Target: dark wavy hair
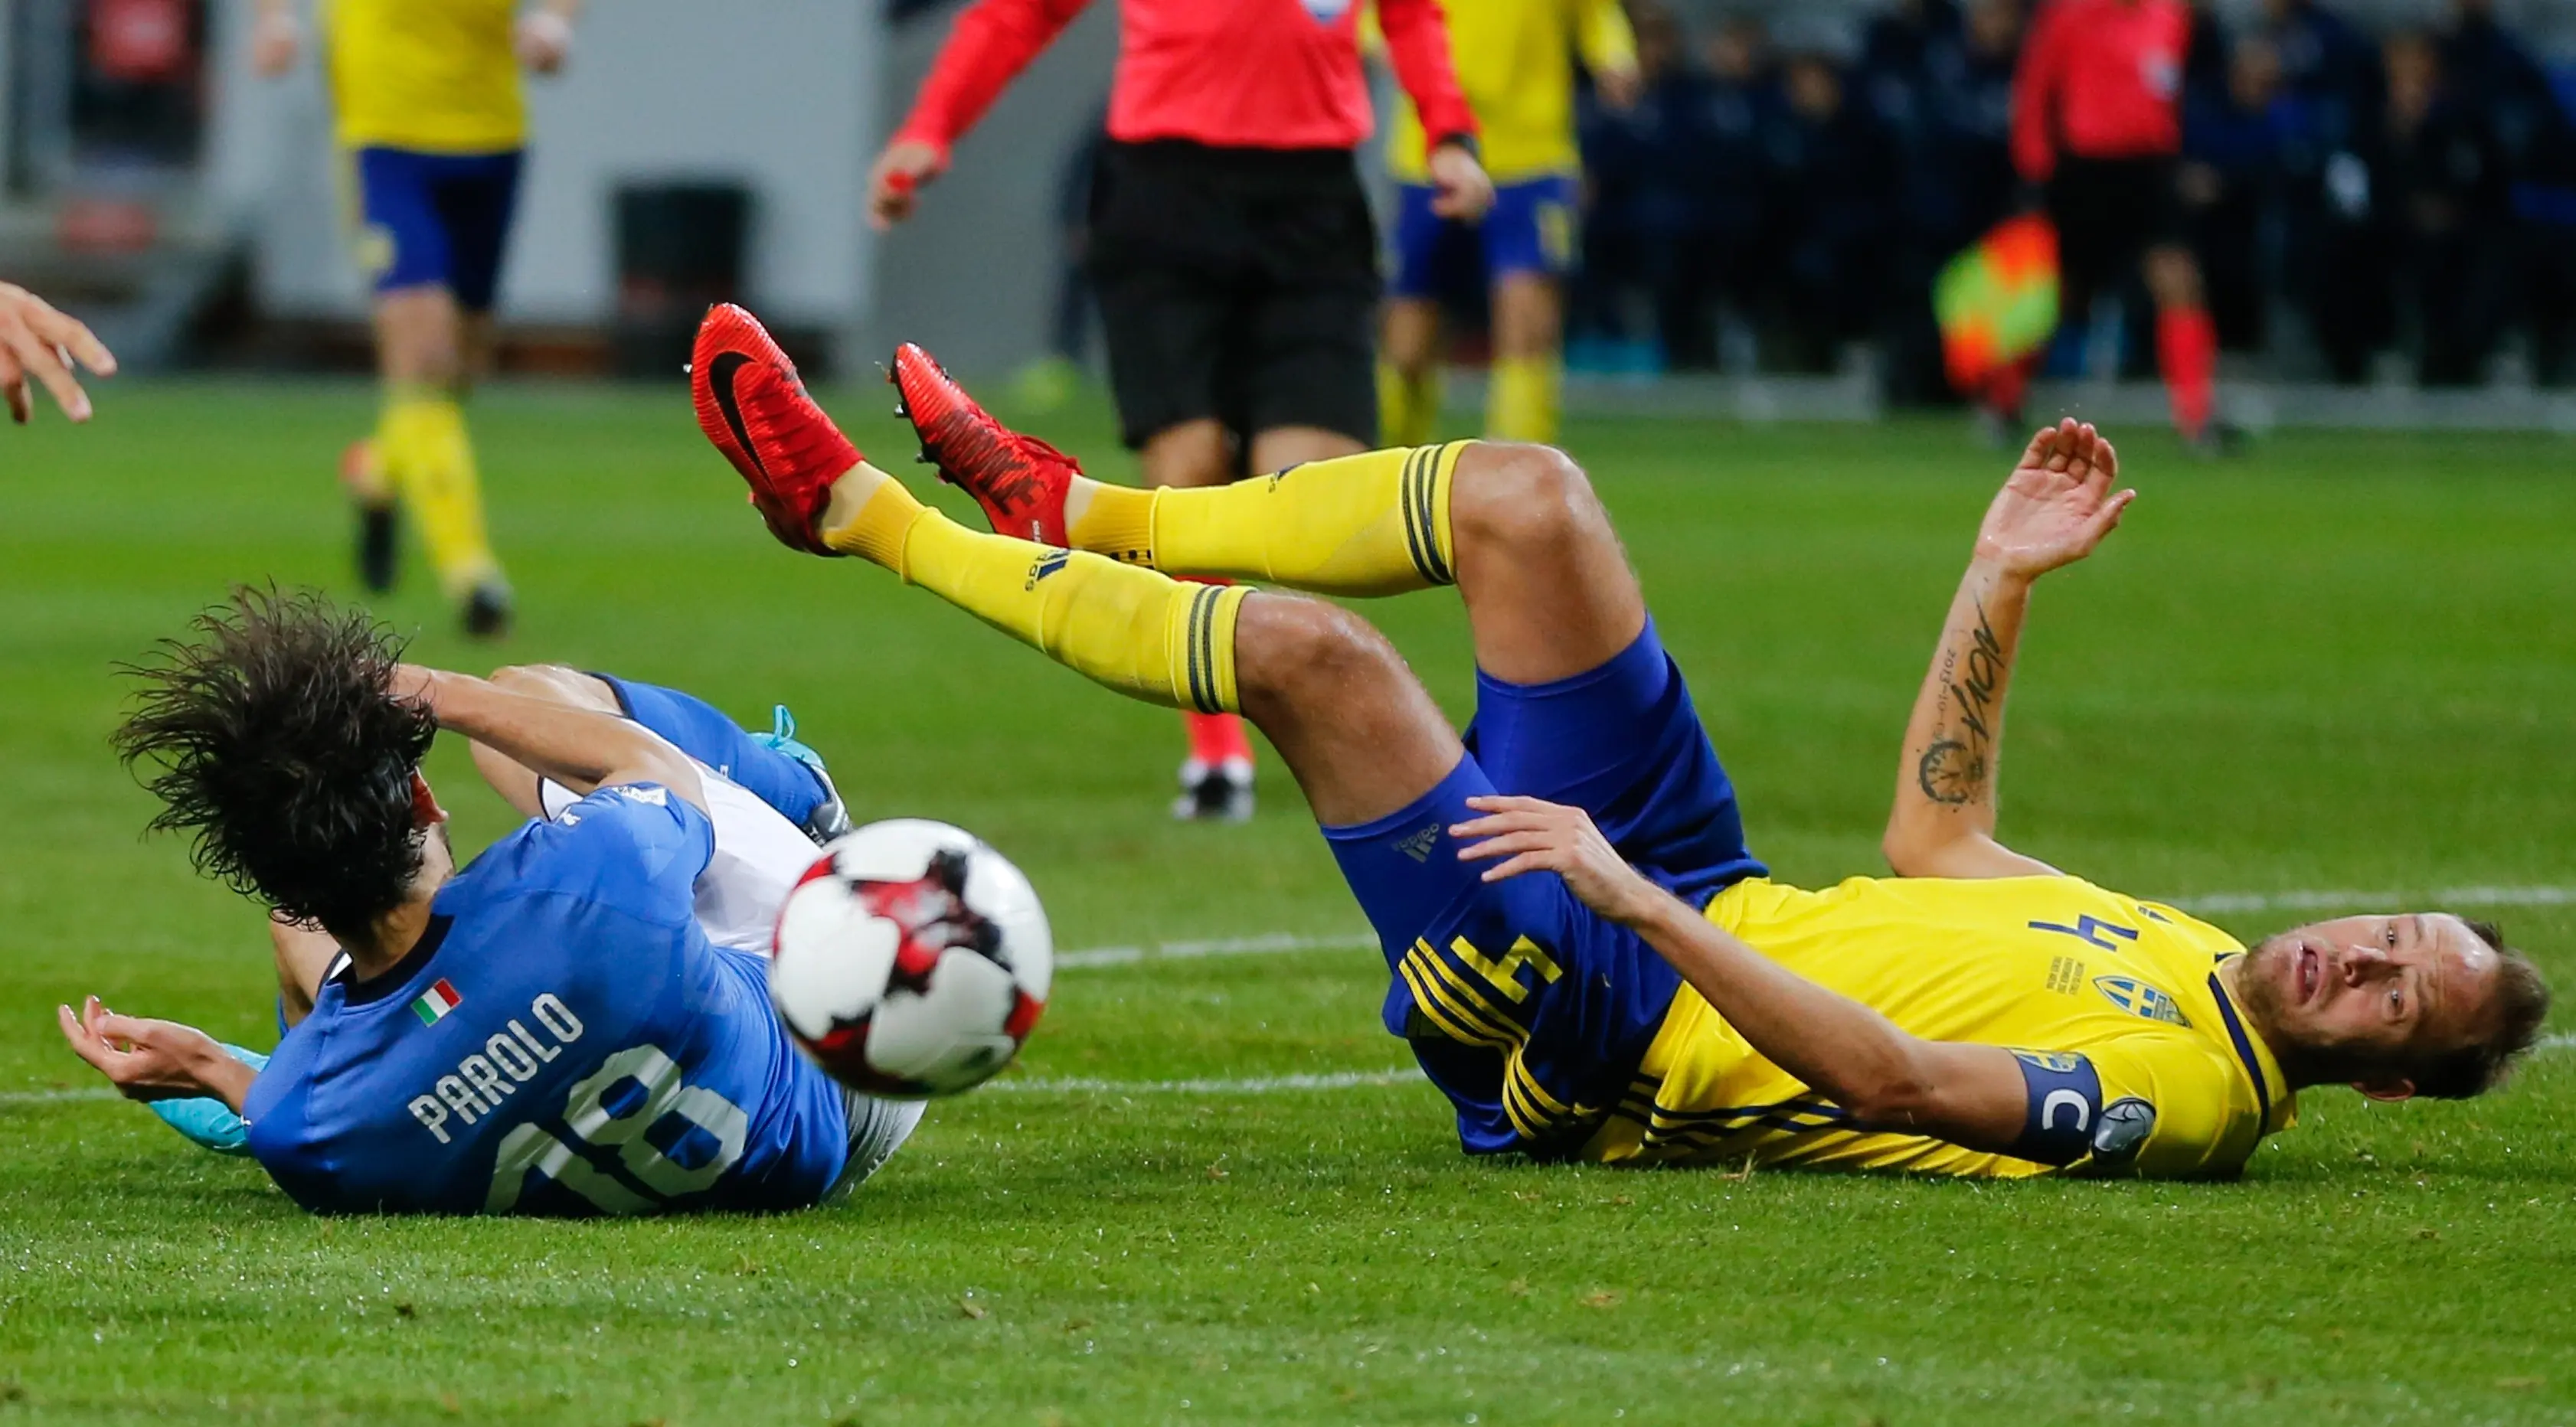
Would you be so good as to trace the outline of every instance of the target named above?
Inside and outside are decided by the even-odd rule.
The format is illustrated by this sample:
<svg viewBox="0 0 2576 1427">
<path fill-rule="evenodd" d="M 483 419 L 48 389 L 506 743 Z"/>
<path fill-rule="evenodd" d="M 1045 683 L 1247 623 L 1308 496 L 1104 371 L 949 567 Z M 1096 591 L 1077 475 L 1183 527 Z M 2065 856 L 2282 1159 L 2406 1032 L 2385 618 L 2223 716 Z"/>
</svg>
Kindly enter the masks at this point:
<svg viewBox="0 0 2576 1427">
<path fill-rule="evenodd" d="M 430 710 L 389 692 L 404 642 L 364 612 L 338 609 L 317 592 L 237 587 L 227 603 L 206 610 L 191 624 L 191 638 L 164 641 L 147 660 L 120 668 L 140 685 L 132 713 L 112 738 L 119 755 L 164 805 L 149 830 L 187 833 L 195 867 L 288 920 L 319 926 L 345 941 L 366 938 L 377 918 L 405 901 L 424 863 L 424 839 L 415 819 L 411 780 L 436 733 Z"/>
<path fill-rule="evenodd" d="M 2410 1070 L 2417 1094 L 2432 1098 L 2465 1100 L 2487 1092 L 2507 1079 L 2514 1065 L 2536 1047 L 2550 1008 L 2552 994 L 2536 966 L 2524 952 L 2506 942 L 2500 928 L 2492 922 L 2463 918 L 2467 926 L 2498 955 L 2498 977 L 2487 1033 L 2477 1042 L 2426 1058 Z"/>
</svg>

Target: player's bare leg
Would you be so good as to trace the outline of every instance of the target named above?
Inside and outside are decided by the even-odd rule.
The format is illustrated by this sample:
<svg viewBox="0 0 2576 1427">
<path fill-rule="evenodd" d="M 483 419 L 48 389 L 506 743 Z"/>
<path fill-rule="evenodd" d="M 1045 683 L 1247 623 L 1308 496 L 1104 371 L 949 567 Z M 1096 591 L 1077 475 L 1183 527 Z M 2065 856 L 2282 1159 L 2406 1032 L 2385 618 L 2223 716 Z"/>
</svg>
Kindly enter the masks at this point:
<svg viewBox="0 0 2576 1427">
<path fill-rule="evenodd" d="M 1562 285 L 1551 274 L 1529 271 L 1507 272 L 1493 284 L 1492 297 L 1494 354 L 1489 379 L 1485 435 L 1496 440 L 1552 443 L 1557 439 L 1562 379 Z"/>
<path fill-rule="evenodd" d="M 1357 454 L 1367 449 L 1363 443 L 1341 432 L 1310 426 L 1286 426 L 1265 429 L 1255 434 L 1250 451 L 1249 469 L 1257 475 L 1285 470 L 1297 465 Z"/>
<path fill-rule="evenodd" d="M 388 588 L 393 576 L 393 511 L 399 499 L 418 522 L 444 592 L 457 603 L 467 634 L 489 638 L 507 631 L 512 599 L 485 528 L 477 466 L 459 402 L 476 355 L 466 319 L 447 287 L 428 285 L 382 293 L 375 304 L 375 329 L 387 404 L 376 435 L 343 458 L 343 477 L 360 509 L 360 569 L 370 588 Z"/>
<path fill-rule="evenodd" d="M 1419 297 L 1396 297 L 1387 302 L 1380 335 L 1378 382 L 1381 434 L 1391 446 L 1425 445 L 1434 436 L 1440 405 L 1439 345 L 1442 334 L 1439 303 Z"/>
<path fill-rule="evenodd" d="M 1173 816 L 1187 820 L 1238 821 L 1249 819 L 1255 807 L 1253 747 L 1241 720 L 1233 714 L 1183 711 L 1187 754 L 1177 773 L 1181 791 L 1171 806 Z M 1149 488 L 1199 488 L 1226 484 L 1242 474 L 1244 454 L 1224 424 L 1213 418 L 1200 418 L 1179 423 L 1154 434 L 1140 451 L 1141 470 Z"/>
<path fill-rule="evenodd" d="M 1197 488 L 1223 485 L 1237 478 L 1243 471 L 1234 440 L 1221 421 L 1214 418 L 1197 418 L 1170 426 L 1149 437 L 1138 453 L 1143 482 L 1150 488 Z"/>
<path fill-rule="evenodd" d="M 1258 592 L 1246 600 L 1237 622 L 1234 654 L 1242 712 L 1270 739 L 1305 793 L 1317 823 L 1329 827 L 1368 823 L 1402 809 L 1438 784 L 1459 762 L 1464 750 L 1448 721 L 1385 637 L 1358 615 L 1324 601 Z"/>
</svg>

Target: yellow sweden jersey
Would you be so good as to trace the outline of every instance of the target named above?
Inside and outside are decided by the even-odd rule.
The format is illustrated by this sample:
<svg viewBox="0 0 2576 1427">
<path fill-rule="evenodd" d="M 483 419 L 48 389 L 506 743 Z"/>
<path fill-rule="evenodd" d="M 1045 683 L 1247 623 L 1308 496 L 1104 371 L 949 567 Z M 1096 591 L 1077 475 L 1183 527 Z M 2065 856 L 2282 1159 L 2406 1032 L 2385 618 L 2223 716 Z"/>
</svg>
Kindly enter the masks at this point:
<svg viewBox="0 0 2576 1427">
<path fill-rule="evenodd" d="M 2088 1061 L 2100 1084 L 2091 1106 L 2067 1105 L 2063 1118 L 2121 1128 L 2122 1168 L 2158 1177 L 2225 1175 L 2239 1171 L 2263 1135 L 2289 1125 L 2294 1107 L 2277 1065 L 2214 978 L 2217 964 L 2243 948 L 2218 928 L 2068 876 L 1978 880 L 1856 878 L 1818 893 L 1757 879 L 1733 886 L 1710 902 L 1709 919 L 1801 976 L 1869 1005 L 1918 1038 L 1999 1045 L 2023 1054 L 2027 1070 L 2077 1071 Z M 1840 1111 L 1757 1053 L 1687 985 L 1678 995 L 1621 1108 L 1587 1147 L 1587 1157 L 1614 1162 L 1754 1163 L 2014 1177 L 2049 1172 L 2051 1166 L 1914 1135 L 1853 1129 Z M 2079 1159 L 2075 1172 L 2107 1166 Z M 2034 1117 L 2048 1115 L 2034 1090 Z"/>
<path fill-rule="evenodd" d="M 1478 121 L 1484 166 L 1498 184 L 1578 170 L 1573 116 L 1573 55 L 1577 45 L 1590 68 L 1634 65 L 1634 39 L 1618 0 L 1450 0 L 1444 7 L 1453 61 L 1469 104 Z M 1410 98 L 1400 98 L 1388 148 L 1390 170 L 1400 182 L 1421 182 L 1425 177 L 1425 137 Z"/>
<path fill-rule="evenodd" d="M 378 146 L 445 154 L 494 153 L 520 148 L 525 138 L 525 117 L 513 39 L 515 0 L 326 0 L 329 71 L 343 147 Z"/>
</svg>

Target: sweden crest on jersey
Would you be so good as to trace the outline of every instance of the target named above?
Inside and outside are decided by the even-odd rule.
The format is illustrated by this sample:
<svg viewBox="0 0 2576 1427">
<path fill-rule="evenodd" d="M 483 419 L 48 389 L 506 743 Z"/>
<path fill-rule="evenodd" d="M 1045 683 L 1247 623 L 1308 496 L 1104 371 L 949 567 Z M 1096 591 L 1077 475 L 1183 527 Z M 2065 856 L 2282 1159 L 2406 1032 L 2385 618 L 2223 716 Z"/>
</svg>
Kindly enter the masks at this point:
<svg viewBox="0 0 2576 1427">
<path fill-rule="evenodd" d="M 2130 977 L 2106 975 L 2094 978 L 2094 985 L 2115 1007 L 2139 1017 L 2182 1027 L 2191 1025 L 2173 995 Z"/>
</svg>

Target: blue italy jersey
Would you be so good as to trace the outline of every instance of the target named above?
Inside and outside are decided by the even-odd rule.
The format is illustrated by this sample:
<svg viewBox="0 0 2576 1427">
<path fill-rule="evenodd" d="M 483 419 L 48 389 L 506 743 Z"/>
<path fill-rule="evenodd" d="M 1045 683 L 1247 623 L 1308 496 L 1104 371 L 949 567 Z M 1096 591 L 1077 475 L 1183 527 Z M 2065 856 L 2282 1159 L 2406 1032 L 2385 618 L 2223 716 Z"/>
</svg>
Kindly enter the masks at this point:
<svg viewBox="0 0 2576 1427">
<path fill-rule="evenodd" d="M 798 1053 L 768 1003 L 762 959 L 712 947 L 693 915 L 693 883 L 714 852 L 708 818 L 658 785 L 599 789 L 551 822 L 532 822 L 490 849 L 436 895 L 429 931 L 397 967 L 372 980 L 331 980 L 255 1082 L 246 1106 L 252 1153 L 293 1198 L 312 1211 L 566 1214 L 788 1209 L 816 1204 L 842 1174 L 848 1118 L 840 1089 Z"/>
</svg>

